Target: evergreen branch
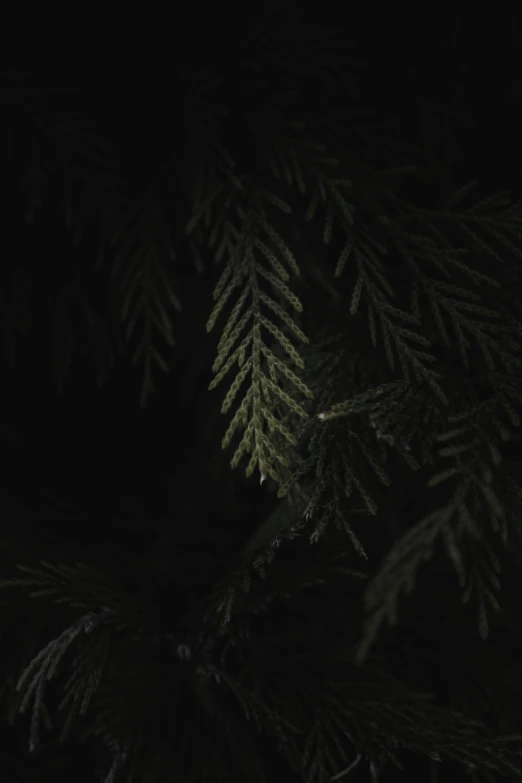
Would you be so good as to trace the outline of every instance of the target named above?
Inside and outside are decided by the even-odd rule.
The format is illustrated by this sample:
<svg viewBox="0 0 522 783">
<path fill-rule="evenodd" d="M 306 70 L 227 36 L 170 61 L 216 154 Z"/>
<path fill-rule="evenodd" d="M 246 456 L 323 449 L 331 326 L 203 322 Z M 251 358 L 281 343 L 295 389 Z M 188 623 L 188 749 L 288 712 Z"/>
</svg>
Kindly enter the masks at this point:
<svg viewBox="0 0 522 783">
<path fill-rule="evenodd" d="M 401 591 L 407 594 L 413 591 L 415 576 L 423 560 L 427 560 L 431 557 L 436 541 L 442 534 L 460 508 L 464 506 L 469 489 L 469 482 L 463 482 L 449 504 L 443 508 L 428 514 L 416 524 L 398 541 L 385 558 L 377 574 L 369 584 L 365 599 L 366 610 L 368 616 L 358 651 L 358 661 L 364 661 L 376 639 L 383 623 L 387 618 L 389 625 L 395 625 L 397 621 L 397 605 Z"/>
<path fill-rule="evenodd" d="M 292 670 L 258 672 L 243 679 L 243 693 L 251 694 L 262 688 L 277 717 L 276 730 L 280 737 L 279 747 L 301 778 L 309 783 L 322 783 L 339 777 L 354 766 L 353 757 L 368 759 L 372 768 L 382 770 L 386 764 L 401 767 L 397 752 L 403 748 L 439 761 L 454 761 L 463 769 L 480 768 L 518 776 L 522 770 L 516 738 L 492 737 L 480 720 L 472 720 L 455 711 L 435 706 L 428 695 L 414 693 L 373 667 L 351 667 L 340 654 L 328 660 L 329 676 L 319 670 L 320 661 L 304 670 L 298 661 L 292 661 Z M 274 729 L 274 719 L 257 712 L 256 719 L 271 733 Z M 338 671 L 342 665 L 343 675 Z"/>
<path fill-rule="evenodd" d="M 424 262 L 435 263 L 448 274 L 452 267 L 467 275 L 477 286 L 483 284 L 498 287 L 498 283 L 490 276 L 459 260 L 459 255 L 463 253 L 477 253 L 504 266 L 509 257 L 517 258 L 521 253 L 520 232 L 522 221 L 522 206 L 519 202 L 511 203 L 508 193 L 498 193 L 472 204 L 468 208 L 456 210 L 455 207 L 459 199 L 456 192 L 456 201 L 439 212 L 411 207 L 402 202 L 400 207 L 403 220 L 422 225 L 427 231 L 425 238 L 408 234 L 408 240 L 413 243 L 421 254 Z M 437 251 L 430 256 L 426 251 L 434 240 L 436 245 L 432 249 Z"/>
<path fill-rule="evenodd" d="M 39 747 L 40 741 L 39 725 L 41 716 L 44 710 L 44 704 L 43 700 L 46 681 L 51 679 L 63 657 L 74 640 L 81 632 L 90 633 L 95 625 L 103 618 L 90 614 L 83 617 L 66 630 L 58 637 L 50 642 L 29 664 L 21 675 L 17 685 L 17 691 L 25 690 L 25 694 L 21 703 L 20 711 L 24 713 L 32 697 L 34 696 L 34 703 L 32 713 L 30 743 L 30 749 L 32 753 Z M 109 616 L 110 612 L 105 612 L 104 617 Z"/>
<path fill-rule="evenodd" d="M 426 516 L 405 534 L 389 553 L 377 575 L 370 584 L 366 598 L 366 605 L 369 616 L 359 654 L 361 661 L 365 657 L 385 618 L 393 625 L 397 619 L 397 599 L 402 590 L 409 592 L 413 589 L 414 579 L 422 560 L 430 557 L 436 540 L 441 534 L 444 538 L 448 554 L 456 568 L 462 587 L 466 587 L 463 600 L 468 601 L 473 590 L 477 591 L 480 635 L 485 639 L 488 634 L 486 602 L 498 612 L 498 603 L 492 590 L 499 590 L 498 572 L 500 568 L 496 557 L 489 547 L 487 562 L 473 542 L 484 538 L 479 516 L 487 509 L 493 531 L 501 534 L 503 541 L 507 541 L 505 505 L 493 487 L 493 469 L 499 465 L 501 459 L 497 444 L 499 430 L 506 438 L 506 427 L 497 418 L 495 410 L 503 396 L 500 389 L 492 398 L 474 409 L 450 417 L 450 423 L 461 425 L 438 435 L 436 440 L 446 444 L 439 449 L 440 457 L 454 457 L 455 465 L 432 476 L 427 485 L 433 487 L 450 479 L 455 480 L 456 486 L 452 497 L 446 506 Z M 472 569 L 466 577 L 460 543 L 463 538 L 468 547 L 475 547 Z M 516 423 L 520 421 L 516 411 L 512 410 Z"/>
<path fill-rule="evenodd" d="M 355 470 L 355 466 L 367 464 L 382 485 L 389 486 L 390 479 L 385 470 L 381 467 L 379 458 L 373 453 L 368 442 L 357 429 L 355 420 L 337 421 L 318 425 L 309 446 L 310 456 L 301 462 L 293 473 L 278 490 L 279 497 L 285 496 L 294 485 L 308 474 L 314 472 L 316 478 L 307 492 L 308 500 L 302 514 L 308 519 L 312 517 L 318 521 L 310 540 L 316 543 L 329 522 L 333 521 L 338 529 L 344 529 L 348 534 L 357 552 L 366 558 L 364 549 L 348 520 L 349 512 L 346 506 L 346 499 L 350 499 L 355 488 L 363 501 L 366 512 L 372 515 L 377 514 L 378 506 L 361 475 L 361 470 Z"/>
<path fill-rule="evenodd" d="M 425 382 L 429 385 L 442 405 L 447 406 L 448 402 L 439 381 L 441 375 L 427 366 L 436 360 L 432 354 L 410 345 L 411 341 L 427 348 L 430 347 L 430 342 L 425 336 L 411 330 L 397 322 L 407 323 L 417 327 L 420 325 L 416 317 L 391 305 L 385 295 L 393 295 L 393 290 L 380 270 L 380 263 L 369 244 L 354 249 L 358 272 L 372 309 L 378 315 L 381 325 L 385 351 L 388 364 L 391 370 L 395 370 L 394 342 L 405 380 L 410 381 L 412 368 L 417 383 Z M 378 286 L 374 278 L 380 283 L 384 291 Z"/>
<path fill-rule="evenodd" d="M 157 201 L 147 201 L 122 219 L 112 241 L 116 248 L 114 261 L 111 271 L 112 276 L 120 275 L 120 266 L 125 267 L 120 279 L 122 302 L 121 318 L 125 326 L 125 338 L 128 343 L 134 343 L 132 354 L 132 364 L 142 364 L 144 373 L 140 399 L 142 407 L 146 406 L 149 395 L 154 390 L 153 367 L 157 366 L 165 373 L 169 373 L 169 364 L 155 345 L 154 336 L 157 332 L 171 349 L 174 345 L 172 310 L 181 311 L 181 304 L 173 289 L 171 265 L 177 257 L 169 241 L 169 232 L 165 222 L 162 208 Z"/>
<path fill-rule="evenodd" d="M 68 711 L 60 736 L 60 742 L 64 741 L 72 728 L 75 718 L 85 715 L 98 688 L 105 671 L 109 657 L 111 636 L 109 632 L 93 635 L 89 642 L 82 647 L 79 653 L 73 660 L 71 664 L 71 673 L 63 688 L 64 695 L 58 707 L 58 712 Z M 86 631 L 90 628 L 88 624 Z"/>
<path fill-rule="evenodd" d="M 85 564 L 77 562 L 70 566 L 51 564 L 41 559 L 39 568 L 18 565 L 18 569 L 26 576 L 0 579 L 0 588 L 18 588 L 29 591 L 29 595 L 34 598 L 49 598 L 55 603 L 66 603 L 75 608 L 98 614 L 107 611 L 134 625 L 138 616 L 136 607 L 132 600 L 123 596 L 121 592 L 101 573 Z"/>
<path fill-rule="evenodd" d="M 278 296 L 299 312 L 302 308 L 299 300 L 284 281 L 290 277 L 284 268 L 283 261 L 295 271 L 296 264 L 292 254 L 264 217 L 254 210 L 247 213 L 237 208 L 245 227 L 234 250 L 233 263 L 226 265 L 216 289 L 217 301 L 207 323 L 207 331 L 211 330 L 234 290 L 239 289 L 239 296 L 226 322 L 218 347 L 218 355 L 213 367 L 216 375 L 209 388 L 214 389 L 237 363 L 239 370 L 222 404 L 222 412 L 227 413 L 245 381 L 249 378 L 249 385 L 223 439 L 223 448 L 227 447 L 238 428 L 243 426 L 244 434 L 231 462 L 232 467 L 236 467 L 244 456 L 252 454 L 246 472 L 249 477 L 258 466 L 261 476 L 261 484 L 267 476 L 280 482 L 280 465 L 288 464 L 281 444 L 296 444 L 296 439 L 281 418 L 276 417 L 273 407 L 273 396 L 296 416 L 307 419 L 308 415 L 298 400 L 312 397 L 311 392 L 290 366 L 279 359 L 263 337 L 263 328 L 287 354 L 292 363 L 302 370 L 304 363 L 289 337 L 262 313 L 261 306 L 266 305 L 272 313 L 280 317 L 286 330 L 299 340 L 306 341 L 306 336 L 280 303 L 264 292 L 261 281 L 267 282 Z M 256 251 L 260 251 L 275 272 L 268 271 L 256 257 Z M 246 328 L 250 328 L 240 343 L 238 341 Z M 273 242 L 273 251 L 265 242 Z M 267 241 L 259 238 L 263 231 Z M 247 349 L 251 352 L 247 359 Z"/>
<path fill-rule="evenodd" d="M 483 356 L 487 368 L 491 373 L 498 370 L 494 357 L 503 362 L 505 366 L 520 366 L 520 345 L 512 340 L 507 344 L 505 340 L 505 330 L 500 321 L 501 317 L 500 313 L 481 304 L 482 298 L 478 293 L 443 281 L 432 280 L 422 272 L 416 260 L 409 256 L 408 264 L 414 275 L 415 314 L 421 319 L 422 308 L 419 294 L 421 290 L 428 298 L 433 318 L 440 337 L 444 345 L 449 346 L 450 341 L 443 315 L 450 322 L 454 330 L 463 367 L 468 370 L 470 365 L 471 344 L 465 332 L 473 337 Z"/>
</svg>

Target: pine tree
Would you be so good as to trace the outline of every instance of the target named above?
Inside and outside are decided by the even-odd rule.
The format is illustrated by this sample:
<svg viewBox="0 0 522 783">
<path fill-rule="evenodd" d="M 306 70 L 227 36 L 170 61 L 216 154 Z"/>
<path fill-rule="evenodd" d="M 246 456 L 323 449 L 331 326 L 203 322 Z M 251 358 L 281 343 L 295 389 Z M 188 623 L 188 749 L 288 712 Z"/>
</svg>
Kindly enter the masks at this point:
<svg viewBox="0 0 522 783">
<path fill-rule="evenodd" d="M 1 297 L 7 365 L 17 368 L 35 324 L 51 333 L 53 380 L 64 395 L 82 355 L 94 365 L 100 388 L 130 363 L 138 373 L 140 407 L 149 411 L 164 388 L 177 406 L 206 380 L 200 428 L 221 432 L 214 459 L 218 477 L 211 500 L 199 498 L 210 471 L 184 450 L 175 487 L 186 499 L 176 552 L 131 554 L 132 545 L 108 544 L 102 556 L 79 556 L 72 546 L 44 540 L 42 499 L 32 523 L 27 509 L 10 505 L 8 514 L 35 538 L 6 529 L 2 566 L 4 611 L 0 640 L 4 676 L 0 692 L 8 722 L 26 713 L 29 750 L 37 751 L 55 731 L 63 743 L 80 740 L 106 749 L 103 781 L 272 779 L 274 773 L 308 783 L 348 779 L 392 781 L 394 768 L 423 775 L 469 774 L 472 780 L 516 780 L 522 776 L 522 736 L 518 565 L 521 555 L 522 477 L 516 451 L 522 404 L 522 201 L 481 181 L 480 167 L 470 152 L 477 179 L 451 182 L 452 170 L 434 180 L 419 144 L 397 143 L 385 101 L 372 116 L 354 109 L 374 78 L 337 30 L 275 19 L 250 26 L 241 59 L 219 69 L 187 66 L 176 71 L 176 148 L 159 168 L 143 156 L 138 170 L 132 165 L 132 143 L 149 141 L 140 127 L 127 145 L 114 115 L 114 139 L 75 107 L 79 93 L 32 89 L 25 76 L 4 75 L 3 100 L 10 155 L 8 181 L 24 203 L 27 229 L 17 225 L 19 203 L 13 206 L 12 231 L 45 248 L 39 263 L 14 256 L 5 266 Z M 223 502 L 222 517 L 241 505 L 238 488 L 249 497 L 228 550 L 209 517 L 217 496 Z M 59 220 L 72 241 L 62 264 L 40 263 L 52 254 Z M 189 310 L 201 331 L 206 323 L 208 349 L 196 358 L 184 314 Z M 49 307 L 31 295 L 44 284 Z M 458 128 L 444 139 L 446 150 L 460 139 Z M 191 534 L 201 550 L 188 548 Z"/>
</svg>

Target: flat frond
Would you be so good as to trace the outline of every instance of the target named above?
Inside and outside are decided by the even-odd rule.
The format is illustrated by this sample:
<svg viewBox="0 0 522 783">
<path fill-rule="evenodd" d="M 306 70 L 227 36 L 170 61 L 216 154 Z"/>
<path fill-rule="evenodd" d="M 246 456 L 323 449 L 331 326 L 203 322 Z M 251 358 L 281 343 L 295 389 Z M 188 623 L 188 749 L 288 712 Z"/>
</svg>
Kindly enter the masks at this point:
<svg viewBox="0 0 522 783">
<path fill-rule="evenodd" d="M 306 337 L 288 310 L 301 311 L 301 303 L 287 283 L 289 276 L 288 268 L 295 274 L 297 267 L 292 253 L 263 215 L 260 220 L 256 211 L 242 212 L 244 229 L 222 274 L 222 281 L 217 285 L 218 299 L 206 326 L 210 330 L 234 293 L 239 294 L 225 324 L 218 347 L 218 356 L 214 364 L 215 377 L 210 386 L 214 389 L 237 364 L 238 371 L 222 405 L 222 412 L 228 412 L 244 384 L 246 389 L 223 439 L 223 448 L 227 447 L 238 430 L 243 429 L 243 435 L 235 451 L 231 464 L 235 468 L 243 458 L 250 454 L 246 475 L 251 475 L 257 466 L 261 475 L 261 483 L 267 476 L 279 482 L 281 466 L 287 465 L 285 450 L 297 441 L 276 408 L 281 404 L 290 414 L 305 420 L 309 417 L 303 403 L 313 395 L 299 375 L 304 363 L 293 342 L 306 342 Z M 280 328 L 274 322 L 274 315 L 281 322 Z M 283 350 L 286 360 L 279 356 Z"/>
</svg>

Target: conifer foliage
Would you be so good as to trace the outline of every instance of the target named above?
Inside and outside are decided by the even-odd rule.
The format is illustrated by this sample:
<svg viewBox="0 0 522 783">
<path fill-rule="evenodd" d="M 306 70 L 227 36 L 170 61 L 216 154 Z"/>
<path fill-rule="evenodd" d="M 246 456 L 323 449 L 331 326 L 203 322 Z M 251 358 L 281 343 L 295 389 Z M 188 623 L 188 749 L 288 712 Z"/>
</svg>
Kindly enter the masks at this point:
<svg viewBox="0 0 522 783">
<path fill-rule="evenodd" d="M 62 391 L 84 345 L 102 386 L 115 363 L 127 361 L 139 371 L 140 404 L 150 409 L 182 342 L 190 280 L 212 281 L 213 295 L 198 307 L 206 308 L 208 405 L 221 409 L 221 445 L 231 466 L 273 499 L 269 512 L 253 526 L 247 518 L 240 546 L 190 600 L 190 640 L 174 625 L 166 630 L 143 590 L 130 593 L 116 573 L 81 562 L 18 562 L 17 571 L 2 564 L 2 600 L 45 602 L 51 619 L 24 650 L 14 618 L 6 611 L 0 637 L 4 668 L 1 696 L 12 722 L 18 712 L 29 715 L 28 744 L 35 751 L 49 732 L 100 739 L 111 757 L 101 775 L 105 782 L 271 780 L 274 772 L 307 783 L 337 779 L 392 780 L 393 771 L 421 759 L 421 775 L 469 774 L 472 780 L 516 780 L 522 776 L 522 713 L 506 703 L 510 689 L 521 694 L 522 675 L 510 656 L 522 650 L 517 610 L 522 591 L 515 572 L 522 556 L 522 473 L 514 456 L 522 408 L 522 202 L 505 191 L 487 192 L 476 160 L 477 180 L 456 183 L 449 195 L 428 178 L 417 146 L 394 143 L 386 110 L 372 123 L 356 111 L 373 74 L 337 32 L 275 19 L 249 31 L 240 67 L 182 67 L 176 74 L 176 144 L 168 163 L 135 170 L 116 119 L 104 135 L 75 107 L 82 94 L 29 88 L 22 75 L 4 74 L 2 104 L 8 136 L 10 184 L 18 183 L 17 209 L 29 225 L 62 221 L 79 253 L 74 276 L 66 267 L 50 270 L 52 313 L 36 310 L 30 292 L 39 280 L 37 267 L 23 260 L 6 263 L 0 295 L 7 362 L 16 368 L 35 318 L 52 323 L 55 380 Z M 444 681 L 444 695 L 423 692 L 429 667 Z M 424 639 L 424 652 L 419 654 L 409 634 Z M 278 46 L 263 48 L 268 29 Z"/>
</svg>

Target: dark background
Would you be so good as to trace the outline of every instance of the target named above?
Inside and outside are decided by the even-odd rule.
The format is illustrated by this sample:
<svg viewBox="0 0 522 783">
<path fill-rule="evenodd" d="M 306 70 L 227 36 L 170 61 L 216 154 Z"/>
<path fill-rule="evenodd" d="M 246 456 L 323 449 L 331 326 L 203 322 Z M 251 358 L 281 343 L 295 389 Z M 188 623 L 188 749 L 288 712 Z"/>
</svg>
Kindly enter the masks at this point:
<svg viewBox="0 0 522 783">
<path fill-rule="evenodd" d="M 124 496 L 124 484 L 141 496 L 141 486 L 153 481 L 158 491 L 171 467 L 179 471 L 179 454 L 203 453 L 206 445 L 213 453 L 217 434 L 223 430 L 220 418 L 208 421 L 208 412 L 215 407 L 215 398 L 204 393 L 212 374 L 207 360 L 214 350 L 214 335 L 207 335 L 204 326 L 210 309 L 215 270 L 197 274 L 191 260 L 180 259 L 180 295 L 184 308 L 179 318 L 170 378 L 166 375 L 146 411 L 140 412 L 138 402 L 140 378 L 123 358 L 98 392 L 88 345 L 78 345 L 63 396 L 57 396 L 53 383 L 51 318 L 56 287 L 71 282 L 96 251 L 93 239 L 74 249 L 55 193 L 29 228 L 25 226 L 24 194 L 19 191 L 20 170 L 11 165 L 2 181 L 6 198 L 3 261 L 4 275 L 22 264 L 32 278 L 32 326 L 16 347 L 19 356 L 14 367 L 5 366 L 2 392 L 5 414 L 2 419 L 13 482 L 27 470 L 44 484 L 60 475 L 60 492 L 93 503 L 100 490 L 108 511 L 116 497 Z M 519 65 L 520 43 L 516 18 L 466 19 L 445 13 L 417 22 L 410 17 L 387 19 L 379 14 L 379 26 L 359 18 L 345 24 L 349 48 L 362 61 L 356 78 L 358 94 L 352 102 L 396 133 L 391 141 L 410 146 L 424 167 L 431 200 L 443 202 L 451 190 L 472 178 L 478 178 L 481 192 L 509 188 L 516 197 L 520 190 L 521 155 L 519 141 L 522 82 Z M 228 105 L 234 106 L 235 87 L 241 71 L 241 37 L 223 23 L 212 47 L 203 33 L 191 44 L 149 66 L 142 59 L 114 64 L 107 72 L 91 63 L 69 63 L 67 69 L 18 65 L 4 76 L 4 85 L 20 79 L 28 87 L 75 88 L 64 102 L 86 109 L 97 132 L 112 142 L 137 194 L 156 176 L 159 168 L 179 155 L 184 136 L 181 101 L 177 95 L 179 61 L 192 56 L 187 65 L 208 63 L 226 74 Z M 89 281 L 101 308 L 110 306 L 104 274 Z M 167 206 L 175 213 L 177 193 L 173 193 Z M 268 48 L 271 40 L 261 37 L 262 45 Z M 338 27 L 337 16 L 329 20 Z"/>
<path fill-rule="evenodd" d="M 30 291 L 30 326 L 16 338 L 14 365 L 3 353 L 0 392 L 0 446 L 4 456 L 0 488 L 0 509 L 4 530 L 2 567 L 10 570 L 13 560 L 28 562 L 49 554 L 107 564 L 123 556 L 129 579 L 138 590 L 148 574 L 150 590 L 161 589 L 163 575 L 175 562 L 180 583 L 194 590 L 211 582 L 233 553 L 238 551 L 275 502 L 273 494 L 228 468 L 229 454 L 219 450 L 224 426 L 216 394 L 207 391 L 217 337 L 204 331 L 216 274 L 211 265 L 199 274 L 190 259 L 181 259 L 178 272 L 183 310 L 177 317 L 170 375 L 158 377 L 158 390 L 144 411 L 139 407 L 140 376 L 126 357 L 117 357 L 101 389 L 97 387 L 90 349 L 79 326 L 70 375 L 59 394 L 53 379 L 53 317 L 58 289 L 79 279 L 95 254 L 95 229 L 75 248 L 66 228 L 58 191 L 51 191 L 31 226 L 25 224 L 26 203 L 19 187 L 24 162 L 19 152 L 11 163 L 2 162 L 4 199 L 0 284 L 7 293 L 13 270 L 23 268 Z M 344 24 L 349 50 L 358 57 L 357 89 L 349 104 L 382 128 L 390 149 L 375 146 L 375 165 L 399 148 L 403 157 L 411 153 L 426 173 L 417 197 L 442 203 L 452 190 L 471 178 L 479 178 L 481 193 L 506 188 L 519 197 L 522 168 L 519 115 L 522 102 L 521 22 L 509 16 L 479 19 L 443 12 L 398 16 L 389 10 L 341 22 L 321 4 L 321 11 L 338 31 Z M 204 31 L 198 26 L 175 30 L 172 45 L 151 64 L 137 56 L 102 67 L 96 58 L 64 66 L 19 62 L 0 74 L 5 117 L 12 118 L 9 96 L 14 84 L 32 92 L 60 88 L 58 100 L 85 109 L 96 132 L 110 141 L 136 195 L 152 181 L 164 164 L 178 163 L 186 138 L 180 70 L 206 66 L 225 75 L 223 96 L 232 109 L 231 124 L 243 109 L 237 97 L 239 84 L 247 80 L 242 60 L 252 52 L 242 33 L 253 29 L 248 8 L 234 21 L 208 18 Z M 9 767 L 33 767 L 36 781 L 45 762 L 28 760 L 22 738 L 18 756 L 10 741 L 24 735 L 8 728 Z M 101 311 L 112 308 L 104 269 L 88 283 Z M 45 761 L 55 774 L 69 769 L 62 749 Z M 178 190 L 165 189 L 165 203 L 174 216 L 182 207 Z M 318 11 L 293 9 L 288 11 L 316 24 Z M 258 38 L 261 48 L 272 46 L 269 31 Z M 238 137 L 237 156 L 249 156 Z M 312 91 L 320 111 L 322 98 Z"/>
</svg>

